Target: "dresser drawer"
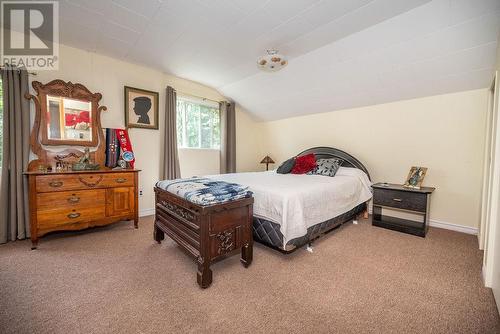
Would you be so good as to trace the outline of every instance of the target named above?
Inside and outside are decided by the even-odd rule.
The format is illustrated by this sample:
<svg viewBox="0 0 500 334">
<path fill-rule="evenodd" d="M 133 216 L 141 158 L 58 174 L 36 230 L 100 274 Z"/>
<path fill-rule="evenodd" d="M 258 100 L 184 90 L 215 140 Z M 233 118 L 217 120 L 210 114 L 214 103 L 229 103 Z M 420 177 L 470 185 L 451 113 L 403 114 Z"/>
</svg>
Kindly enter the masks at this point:
<svg viewBox="0 0 500 334">
<path fill-rule="evenodd" d="M 99 206 L 105 204 L 105 199 L 106 189 L 93 189 L 95 190 L 64 191 L 60 192 L 42 193 L 37 194 L 37 207 L 39 211 L 54 210 L 55 208 L 62 209 L 85 208 Z"/>
<path fill-rule="evenodd" d="M 41 229 L 48 228 L 53 228 L 53 227 L 81 222 L 86 222 L 105 218 L 105 204 L 98 205 L 100 206 L 81 208 L 83 207 L 69 208 L 59 208 L 52 210 L 37 211 L 37 219 L 38 225 Z"/>
<path fill-rule="evenodd" d="M 112 172 L 114 173 L 109 173 L 105 174 L 101 184 L 104 187 L 129 187 L 134 186 L 134 178 L 135 174 L 134 173 L 130 173 L 122 172 L 124 173 Z"/>
<path fill-rule="evenodd" d="M 422 212 L 426 212 L 427 202 L 427 195 L 424 193 L 420 193 L 408 191 L 403 191 L 387 189 L 378 189 L 378 188 L 374 190 L 373 204 L 378 205 L 385 206 L 402 209 Z"/>
<path fill-rule="evenodd" d="M 116 187 L 125 187 L 134 186 L 134 173 L 127 173 L 125 172 L 121 173 L 110 172 L 106 173 L 86 173 L 62 175 L 49 175 L 37 176 L 36 181 L 36 192 L 45 192 L 64 191 L 79 190 L 105 188 Z"/>
<path fill-rule="evenodd" d="M 49 175 L 37 176 L 36 181 L 36 192 L 43 192 L 65 191 L 74 190 L 83 190 L 88 189 L 97 188 L 101 187 L 103 181 L 106 175 L 98 173 L 90 173 L 86 174 L 82 173 L 83 174 L 55 175 Z"/>
</svg>

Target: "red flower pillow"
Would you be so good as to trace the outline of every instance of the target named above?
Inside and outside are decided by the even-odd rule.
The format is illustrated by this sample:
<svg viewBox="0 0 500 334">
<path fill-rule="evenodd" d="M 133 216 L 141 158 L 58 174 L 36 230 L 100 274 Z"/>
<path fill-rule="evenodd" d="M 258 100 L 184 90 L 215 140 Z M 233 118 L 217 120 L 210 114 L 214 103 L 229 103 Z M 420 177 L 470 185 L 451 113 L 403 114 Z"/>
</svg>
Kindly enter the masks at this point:
<svg viewBox="0 0 500 334">
<path fill-rule="evenodd" d="M 317 165 L 315 155 L 313 153 L 302 156 L 296 157 L 295 160 L 295 164 L 291 172 L 293 174 L 304 174 L 314 169 Z"/>
</svg>

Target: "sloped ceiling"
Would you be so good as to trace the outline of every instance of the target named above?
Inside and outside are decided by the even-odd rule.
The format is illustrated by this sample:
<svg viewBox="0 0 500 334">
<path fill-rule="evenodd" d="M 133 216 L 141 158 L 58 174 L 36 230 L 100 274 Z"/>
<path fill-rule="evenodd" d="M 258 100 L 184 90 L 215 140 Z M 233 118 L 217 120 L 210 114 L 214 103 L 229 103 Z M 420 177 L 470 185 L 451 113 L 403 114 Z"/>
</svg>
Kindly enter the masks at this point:
<svg viewBox="0 0 500 334">
<path fill-rule="evenodd" d="M 500 25 L 500 0 L 223 0 L 60 0 L 60 21 L 61 43 L 145 65 L 216 88 L 260 119 L 270 120 L 457 91 L 489 87 L 493 76 Z M 256 68 L 256 58 L 270 48 L 276 48 L 289 57 L 289 65 L 279 73 L 263 73 Z"/>
</svg>

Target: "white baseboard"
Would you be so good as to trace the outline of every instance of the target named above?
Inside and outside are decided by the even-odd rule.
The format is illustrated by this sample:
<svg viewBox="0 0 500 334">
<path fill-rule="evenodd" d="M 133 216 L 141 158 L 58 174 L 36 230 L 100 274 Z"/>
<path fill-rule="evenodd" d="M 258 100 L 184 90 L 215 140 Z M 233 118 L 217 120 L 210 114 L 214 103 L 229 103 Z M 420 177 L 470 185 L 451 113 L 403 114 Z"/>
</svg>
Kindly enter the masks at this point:
<svg viewBox="0 0 500 334">
<path fill-rule="evenodd" d="M 150 208 L 148 209 L 143 209 L 139 211 L 139 216 L 142 217 L 153 215 L 155 214 L 155 210 L 154 208 Z"/>
<path fill-rule="evenodd" d="M 450 223 L 431 219 L 429 221 L 429 226 L 439 228 L 455 231 L 459 232 L 473 235 L 477 235 L 478 233 L 478 228 L 476 228 L 460 225 Z M 370 206 L 368 212 L 369 210 L 370 216 L 372 213 L 372 207 Z"/>
<path fill-rule="evenodd" d="M 471 227 L 454 224 L 440 221 L 433 220 L 429 220 L 429 226 L 439 228 L 446 229 L 459 232 L 468 234 L 477 235 L 478 233 L 478 228 Z"/>
</svg>

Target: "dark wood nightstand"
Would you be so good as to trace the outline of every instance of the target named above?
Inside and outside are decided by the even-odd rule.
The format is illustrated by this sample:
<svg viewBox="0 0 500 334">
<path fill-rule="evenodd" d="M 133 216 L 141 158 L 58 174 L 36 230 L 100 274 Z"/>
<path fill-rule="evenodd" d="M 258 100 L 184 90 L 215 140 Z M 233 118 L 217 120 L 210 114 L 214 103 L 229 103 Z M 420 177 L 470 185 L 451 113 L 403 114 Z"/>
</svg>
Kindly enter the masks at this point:
<svg viewBox="0 0 500 334">
<path fill-rule="evenodd" d="M 430 197 L 435 188 L 431 187 L 421 187 L 421 189 L 415 189 L 403 187 L 402 185 L 385 183 L 378 183 L 371 186 L 374 190 L 373 199 L 373 212 L 372 225 L 415 235 L 425 237 L 428 227 L 430 203 Z M 422 221 L 417 221 L 390 216 L 382 215 L 382 207 L 390 209 L 399 210 L 424 216 Z"/>
</svg>

